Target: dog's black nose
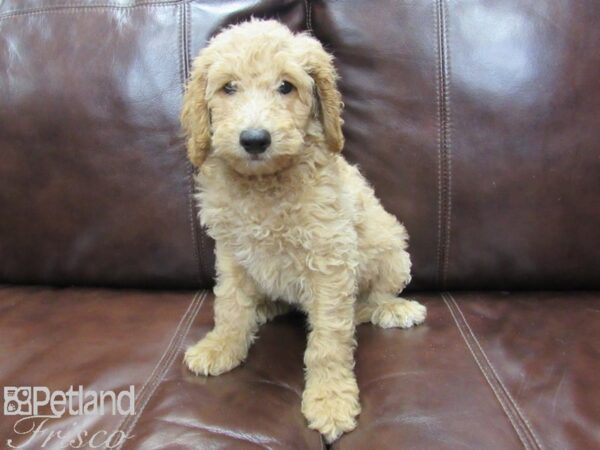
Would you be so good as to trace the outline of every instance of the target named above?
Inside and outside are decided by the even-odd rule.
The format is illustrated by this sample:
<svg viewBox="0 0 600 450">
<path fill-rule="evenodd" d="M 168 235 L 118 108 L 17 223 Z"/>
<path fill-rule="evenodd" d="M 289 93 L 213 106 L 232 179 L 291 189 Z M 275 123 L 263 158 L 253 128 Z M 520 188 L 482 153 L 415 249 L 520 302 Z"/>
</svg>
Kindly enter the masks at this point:
<svg viewBox="0 0 600 450">
<path fill-rule="evenodd" d="M 247 129 L 242 131 L 240 135 L 240 143 L 248 153 L 253 154 L 259 154 L 264 152 L 268 147 L 271 143 L 271 135 L 267 130 L 263 129 Z"/>
</svg>

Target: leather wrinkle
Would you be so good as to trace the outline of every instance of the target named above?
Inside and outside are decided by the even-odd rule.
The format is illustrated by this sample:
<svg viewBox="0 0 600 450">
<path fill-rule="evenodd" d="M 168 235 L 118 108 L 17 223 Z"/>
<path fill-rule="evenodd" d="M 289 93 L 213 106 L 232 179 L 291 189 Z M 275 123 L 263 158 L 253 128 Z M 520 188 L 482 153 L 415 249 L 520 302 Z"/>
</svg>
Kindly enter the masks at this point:
<svg viewBox="0 0 600 450">
<path fill-rule="evenodd" d="M 170 419 L 161 419 L 162 424 L 163 423 L 181 426 L 194 430 L 202 431 L 214 436 L 224 437 L 240 443 L 253 444 L 253 448 L 259 447 L 263 449 L 268 450 L 272 448 L 268 446 L 268 444 L 260 442 L 256 439 L 252 439 L 247 433 L 238 433 L 234 430 L 197 423 L 193 424 L 187 423 L 182 423 L 176 420 Z M 273 443 L 282 444 L 278 439 L 273 439 Z M 228 447 L 232 449 L 236 447 Z"/>
</svg>

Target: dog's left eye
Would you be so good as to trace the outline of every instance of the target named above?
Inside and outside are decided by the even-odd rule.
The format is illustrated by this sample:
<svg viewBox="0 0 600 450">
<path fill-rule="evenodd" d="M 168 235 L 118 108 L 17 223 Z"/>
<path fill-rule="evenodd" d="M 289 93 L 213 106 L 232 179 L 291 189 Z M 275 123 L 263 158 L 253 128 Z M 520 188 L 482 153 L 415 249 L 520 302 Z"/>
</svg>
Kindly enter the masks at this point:
<svg viewBox="0 0 600 450">
<path fill-rule="evenodd" d="M 237 90 L 235 86 L 232 82 L 229 82 L 225 84 L 222 89 L 225 94 L 230 95 L 234 94 L 236 91 Z"/>
<path fill-rule="evenodd" d="M 279 86 L 277 90 L 278 90 L 278 92 L 284 95 L 286 95 L 290 93 L 294 88 L 294 86 L 290 83 L 287 81 L 283 81 Z"/>
</svg>

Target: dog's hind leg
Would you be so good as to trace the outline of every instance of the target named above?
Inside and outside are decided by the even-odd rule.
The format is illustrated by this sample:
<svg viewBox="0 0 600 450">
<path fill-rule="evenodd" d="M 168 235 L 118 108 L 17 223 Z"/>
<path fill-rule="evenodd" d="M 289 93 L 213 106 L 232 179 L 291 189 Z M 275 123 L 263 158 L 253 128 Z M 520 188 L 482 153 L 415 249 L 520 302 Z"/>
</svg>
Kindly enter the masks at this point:
<svg viewBox="0 0 600 450">
<path fill-rule="evenodd" d="M 355 307 L 355 320 L 357 324 L 370 322 L 383 328 L 389 328 L 393 327 L 408 328 L 423 322 L 426 316 L 426 308 L 417 302 L 395 296 L 401 292 L 411 279 L 410 272 L 411 263 L 408 253 L 404 250 L 396 250 L 393 255 L 384 255 L 377 266 L 377 273 L 370 284 L 368 291 L 360 295 Z"/>
<path fill-rule="evenodd" d="M 357 324 L 361 323 L 370 322 L 383 328 L 390 328 L 395 327 L 404 328 L 408 328 L 421 323 L 426 319 L 426 308 L 418 302 L 397 297 L 392 294 L 386 293 L 372 292 L 366 302 L 357 304 L 356 309 L 356 318 Z"/>
</svg>

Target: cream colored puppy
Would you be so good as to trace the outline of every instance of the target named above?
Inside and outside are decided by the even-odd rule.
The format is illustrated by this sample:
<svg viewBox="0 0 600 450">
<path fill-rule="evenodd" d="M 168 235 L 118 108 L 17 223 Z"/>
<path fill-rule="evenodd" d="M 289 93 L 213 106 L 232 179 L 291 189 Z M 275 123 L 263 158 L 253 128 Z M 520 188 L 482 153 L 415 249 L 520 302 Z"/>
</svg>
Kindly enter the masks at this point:
<svg viewBox="0 0 600 450">
<path fill-rule="evenodd" d="M 189 158 L 199 169 L 197 179 L 201 221 L 216 242 L 217 282 L 215 289 L 215 328 L 187 351 L 184 358 L 189 369 L 198 375 L 218 375 L 239 365 L 246 357 L 258 326 L 293 304 L 307 313 L 310 330 L 305 356 L 306 382 L 301 407 L 310 427 L 320 431 L 329 443 L 356 426 L 356 416 L 360 413 L 359 392 L 354 374 L 355 324 L 369 321 L 383 327 L 410 327 L 425 320 L 426 308 L 419 303 L 395 297 L 411 281 L 406 229 L 383 208 L 363 176 L 340 155 L 344 142 L 341 127 L 342 104 L 332 59 L 317 40 L 305 34 L 294 34 L 276 21 L 254 20 L 229 28 L 214 38 L 195 60 L 185 95 L 181 120 L 188 139 Z"/>
</svg>

